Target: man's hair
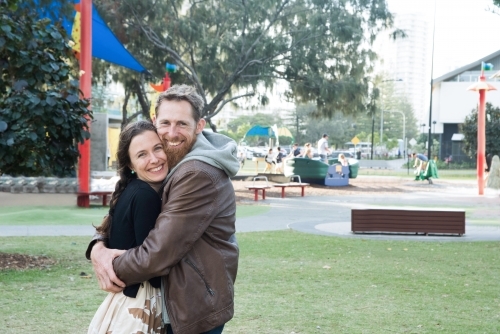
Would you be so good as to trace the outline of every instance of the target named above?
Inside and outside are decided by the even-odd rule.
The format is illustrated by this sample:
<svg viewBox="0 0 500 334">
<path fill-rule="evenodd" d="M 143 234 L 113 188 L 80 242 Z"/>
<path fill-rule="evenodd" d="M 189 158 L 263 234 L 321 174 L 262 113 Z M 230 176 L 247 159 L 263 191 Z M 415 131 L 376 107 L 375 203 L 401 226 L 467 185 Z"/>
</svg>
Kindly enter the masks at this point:
<svg viewBox="0 0 500 334">
<path fill-rule="evenodd" d="M 173 85 L 167 90 L 159 94 L 155 107 L 155 116 L 159 115 L 158 114 L 158 110 L 160 106 L 163 101 L 187 101 L 192 107 L 192 115 L 196 123 L 201 119 L 201 115 L 205 104 L 203 98 L 199 95 L 194 87 L 187 85 L 183 84 L 181 85 Z"/>
<path fill-rule="evenodd" d="M 323 134 L 323 138 L 329 137 L 328 136 L 328 134 Z"/>
</svg>

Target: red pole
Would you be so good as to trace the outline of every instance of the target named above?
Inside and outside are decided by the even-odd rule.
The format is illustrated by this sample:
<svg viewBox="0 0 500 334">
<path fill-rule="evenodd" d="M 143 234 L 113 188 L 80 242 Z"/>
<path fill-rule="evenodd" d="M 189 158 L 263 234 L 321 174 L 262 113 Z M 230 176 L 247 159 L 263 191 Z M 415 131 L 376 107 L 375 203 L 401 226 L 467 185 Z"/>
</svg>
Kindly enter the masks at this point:
<svg viewBox="0 0 500 334">
<path fill-rule="evenodd" d="M 80 0 L 81 20 L 81 39 L 80 62 L 80 69 L 83 74 L 80 78 L 80 89 L 82 92 L 84 98 L 91 99 L 91 77 L 92 67 L 91 63 L 92 47 L 92 0 Z M 89 207 L 90 203 L 89 197 L 90 189 L 90 138 L 83 143 L 78 145 L 80 156 L 78 167 L 79 190 L 77 200 L 77 205 L 80 207 Z M 90 121 L 88 121 L 89 129 L 90 131 Z"/>
<path fill-rule="evenodd" d="M 485 158 L 485 147 L 486 143 L 485 132 L 485 107 L 486 89 L 480 89 L 479 92 L 478 122 L 477 143 L 477 176 L 479 195 L 484 195 L 484 174 L 485 170 L 484 166 Z M 480 76 L 480 81 L 484 82 L 486 81 L 484 75 Z"/>
</svg>

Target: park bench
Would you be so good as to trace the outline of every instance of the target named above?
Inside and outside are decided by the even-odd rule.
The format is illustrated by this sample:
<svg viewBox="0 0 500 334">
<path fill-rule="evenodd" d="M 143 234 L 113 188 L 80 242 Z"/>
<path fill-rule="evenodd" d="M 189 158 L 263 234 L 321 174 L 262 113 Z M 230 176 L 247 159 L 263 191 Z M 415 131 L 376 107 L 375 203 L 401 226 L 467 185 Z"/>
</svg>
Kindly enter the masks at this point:
<svg viewBox="0 0 500 334">
<path fill-rule="evenodd" d="M 461 210 L 456 210 L 438 209 L 434 210 L 424 209 L 352 209 L 351 214 L 351 229 L 353 233 L 365 232 L 374 233 L 413 233 L 417 234 L 422 233 L 426 235 L 431 234 L 456 234 L 460 235 L 465 234 L 465 211 Z"/>
<path fill-rule="evenodd" d="M 309 186 L 311 184 L 307 183 L 302 183 L 299 175 L 293 175 L 291 176 L 290 177 L 290 182 L 286 183 L 275 184 L 274 187 L 280 187 L 281 189 L 281 198 L 285 198 L 285 189 L 288 187 L 294 188 L 295 187 L 300 187 L 301 189 L 301 196 L 304 197 L 305 193 L 305 187 Z M 299 182 L 292 182 L 292 180 L 296 179 L 297 177 L 298 181 Z"/>
<path fill-rule="evenodd" d="M 266 190 L 271 188 L 272 187 L 268 185 L 268 181 L 267 177 L 263 176 L 258 176 L 253 178 L 253 182 L 251 186 L 246 186 L 247 189 L 255 191 L 254 192 L 254 200 L 258 202 L 258 192 L 261 191 L 262 193 L 262 199 L 265 200 L 265 194 Z M 258 180 L 265 180 L 265 184 L 257 184 L 254 182 Z"/>
<path fill-rule="evenodd" d="M 110 191 L 92 191 L 88 193 L 84 192 L 77 192 L 77 195 L 80 196 L 86 196 L 84 195 L 100 197 L 102 198 L 102 204 L 103 206 L 107 206 L 108 204 L 108 196 L 112 196 L 110 195 L 114 192 Z"/>
</svg>

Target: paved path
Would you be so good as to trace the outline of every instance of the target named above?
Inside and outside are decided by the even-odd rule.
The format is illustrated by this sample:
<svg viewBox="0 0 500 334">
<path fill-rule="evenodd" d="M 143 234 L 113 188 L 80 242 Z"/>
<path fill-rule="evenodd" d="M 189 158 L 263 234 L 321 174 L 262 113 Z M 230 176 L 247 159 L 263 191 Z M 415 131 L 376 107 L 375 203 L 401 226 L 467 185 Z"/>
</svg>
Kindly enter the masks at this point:
<svg viewBox="0 0 500 334">
<path fill-rule="evenodd" d="M 447 241 L 500 241 L 500 198 L 499 193 L 488 188 L 483 196 L 478 195 L 473 181 L 459 181 L 453 184 L 433 185 L 434 191 L 427 191 L 408 193 L 379 194 L 375 193 L 369 193 L 345 196 L 308 196 L 306 191 L 306 197 L 274 198 L 268 197 L 265 202 L 271 206 L 271 210 L 264 216 L 241 218 L 237 220 L 237 232 L 244 232 L 280 230 L 288 228 L 302 232 L 332 236 L 367 239 L 390 240 Z M 449 209 L 453 208 L 466 210 L 466 234 L 462 236 L 447 236 L 396 234 L 353 234 L 350 229 L 351 208 L 388 208 L 392 206 L 398 208 L 424 207 L 437 209 L 441 207 Z M 427 183 L 422 183 L 422 187 L 426 187 Z"/>
<path fill-rule="evenodd" d="M 347 195 L 340 194 L 329 196 L 307 196 L 307 189 L 305 197 L 292 197 L 284 198 L 270 197 L 258 203 L 270 206 L 270 211 L 263 215 L 241 218 L 237 220 L 236 228 L 239 233 L 248 232 L 292 229 L 301 232 L 331 236 L 383 240 L 453 241 L 500 241 L 500 197 L 498 192 L 486 189 L 485 195 L 479 197 L 473 181 L 459 181 L 452 183 L 434 184 L 431 192 L 427 187 L 427 183 L 421 183 L 422 191 L 416 191 L 409 193 L 391 193 L 363 192 Z M 465 209 L 467 213 L 466 228 L 466 233 L 463 237 L 453 236 L 433 236 L 394 234 L 352 234 L 350 228 L 351 208 L 374 208 L 381 207 L 386 208 L 393 206 L 398 208 L 411 207 L 452 208 Z M 94 233 L 92 226 L 37 226 L 0 226 L 0 236 L 90 236 Z M 63 204 L 75 203 L 74 195 L 60 195 L 49 197 L 54 194 L 31 194 L 29 201 L 21 201 L 25 205 L 29 203 L 39 203 L 41 197 Z M 0 202 L 14 204 L 25 198 L 20 194 L 12 194 L 0 193 Z"/>
</svg>

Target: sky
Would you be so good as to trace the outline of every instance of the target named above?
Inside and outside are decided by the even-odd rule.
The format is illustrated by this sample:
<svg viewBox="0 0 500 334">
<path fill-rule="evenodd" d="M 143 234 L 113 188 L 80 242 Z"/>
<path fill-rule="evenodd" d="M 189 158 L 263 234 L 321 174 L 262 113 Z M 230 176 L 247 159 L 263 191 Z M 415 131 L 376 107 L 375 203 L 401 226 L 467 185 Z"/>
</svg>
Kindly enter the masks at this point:
<svg viewBox="0 0 500 334">
<path fill-rule="evenodd" d="M 387 0 L 390 11 L 395 13 L 420 11 L 425 13 L 429 20 L 431 29 L 430 36 L 432 41 L 432 29 L 435 9 L 434 65 L 433 70 L 433 77 L 436 78 L 459 67 L 464 66 L 492 53 L 500 50 L 500 15 L 490 12 L 487 8 L 495 8 L 492 0 Z M 432 47 L 430 47 L 430 57 L 432 57 Z M 495 68 L 495 72 L 500 70 Z"/>
</svg>

